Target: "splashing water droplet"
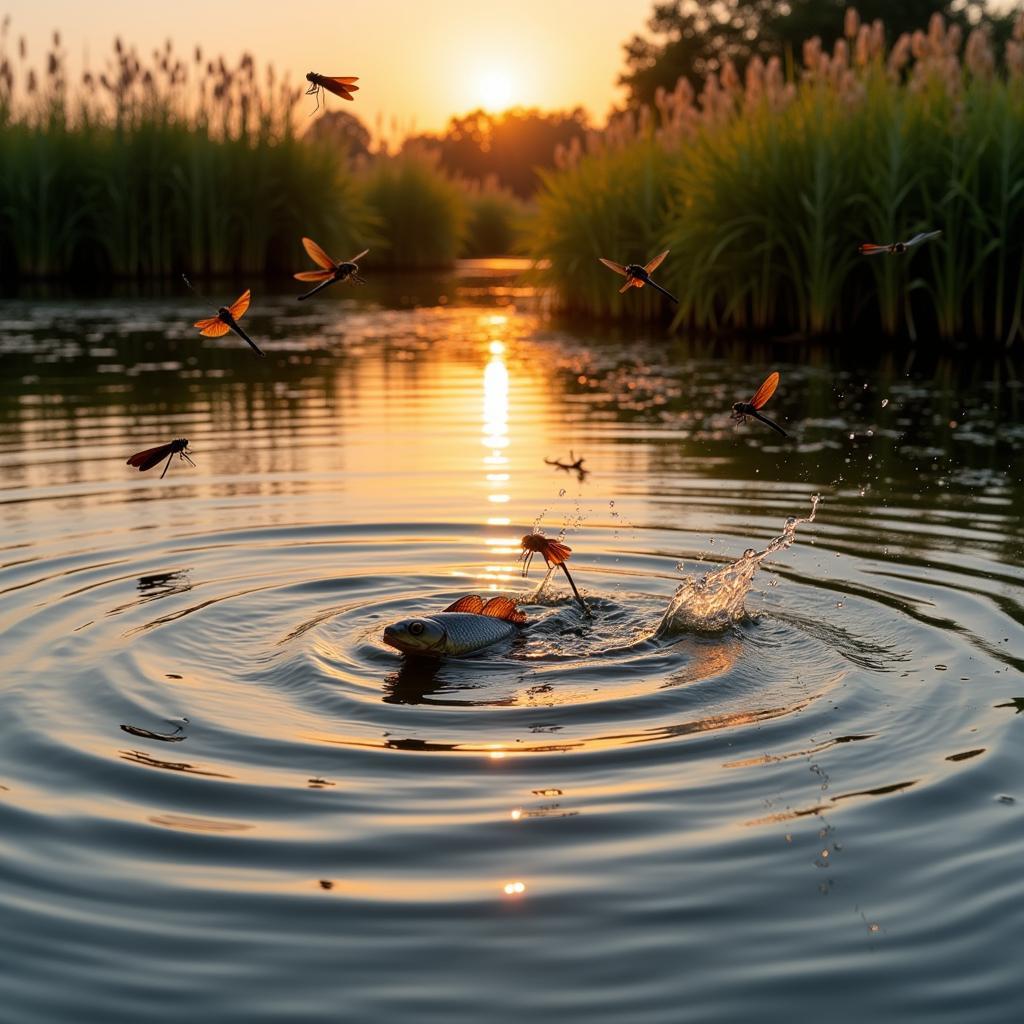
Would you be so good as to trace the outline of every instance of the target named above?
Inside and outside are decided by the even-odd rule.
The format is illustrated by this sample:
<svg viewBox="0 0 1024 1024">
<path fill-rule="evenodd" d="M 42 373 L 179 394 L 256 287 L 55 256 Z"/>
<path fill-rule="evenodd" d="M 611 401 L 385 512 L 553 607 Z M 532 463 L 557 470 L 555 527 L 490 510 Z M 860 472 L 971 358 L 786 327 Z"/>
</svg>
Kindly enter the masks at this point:
<svg viewBox="0 0 1024 1024">
<path fill-rule="evenodd" d="M 788 517 L 782 534 L 774 538 L 760 552 L 750 548 L 736 561 L 701 576 L 684 580 L 673 597 L 656 632 L 658 636 L 672 635 L 687 631 L 718 632 L 745 617 L 744 600 L 751 587 L 753 578 L 764 559 L 777 552 L 789 548 L 795 540 L 798 525 L 813 522 L 821 499 L 819 494 L 812 498 L 811 513 L 804 518 Z"/>
</svg>

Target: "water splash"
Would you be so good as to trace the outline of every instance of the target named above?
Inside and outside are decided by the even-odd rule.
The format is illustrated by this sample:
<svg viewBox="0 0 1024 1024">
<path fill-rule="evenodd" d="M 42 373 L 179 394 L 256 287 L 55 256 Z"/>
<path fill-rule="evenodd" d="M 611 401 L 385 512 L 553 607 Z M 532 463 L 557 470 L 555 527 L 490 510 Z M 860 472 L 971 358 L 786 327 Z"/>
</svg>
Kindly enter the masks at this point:
<svg viewBox="0 0 1024 1024">
<path fill-rule="evenodd" d="M 811 513 L 805 518 L 789 517 L 781 534 L 773 539 L 760 551 L 749 549 L 736 561 L 696 578 L 687 578 L 674 595 L 656 631 L 658 637 L 670 636 L 685 632 L 719 632 L 745 616 L 744 600 L 751 587 L 753 578 L 764 559 L 777 552 L 788 548 L 794 541 L 797 528 L 802 524 L 813 522 L 821 497 L 816 495 L 812 498 Z"/>
</svg>

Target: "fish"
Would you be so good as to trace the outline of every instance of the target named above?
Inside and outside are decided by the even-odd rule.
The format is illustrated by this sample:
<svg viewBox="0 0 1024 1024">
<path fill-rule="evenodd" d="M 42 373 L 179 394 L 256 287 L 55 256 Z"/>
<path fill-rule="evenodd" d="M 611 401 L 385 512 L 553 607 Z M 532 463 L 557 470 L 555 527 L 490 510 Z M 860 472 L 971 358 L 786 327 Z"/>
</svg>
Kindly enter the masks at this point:
<svg viewBox="0 0 1024 1024">
<path fill-rule="evenodd" d="M 478 595 L 466 595 L 440 612 L 429 616 L 405 619 L 385 627 L 383 637 L 385 643 L 405 654 L 427 658 L 464 655 L 478 651 L 504 640 L 511 639 L 527 621 L 526 615 L 517 610 L 514 600 L 508 597 L 494 597 L 487 601 Z"/>
<path fill-rule="evenodd" d="M 162 479 L 166 474 L 174 454 L 178 454 L 180 460 L 186 460 L 190 465 L 196 466 L 189 456 L 189 440 L 181 438 L 134 454 L 126 461 L 127 465 L 138 468 L 140 472 L 144 472 L 156 466 L 166 457 L 166 463 L 160 477 Z"/>
<path fill-rule="evenodd" d="M 786 431 L 771 419 L 759 412 L 775 392 L 780 381 L 780 375 L 777 371 L 770 374 L 763 382 L 747 403 L 737 402 L 732 406 L 732 418 L 738 423 L 744 423 L 746 417 L 750 416 L 765 424 L 784 437 L 789 437 Z"/>
<path fill-rule="evenodd" d="M 349 101 L 354 101 L 354 97 L 350 94 L 360 88 L 353 84 L 358 81 L 359 77 L 345 76 L 325 76 L 314 72 L 310 72 L 305 76 L 310 85 L 305 95 L 315 95 L 317 105 L 312 113 L 316 113 L 320 104 L 320 91 L 325 90 Z"/>
<path fill-rule="evenodd" d="M 314 240 L 303 236 L 302 243 L 309 257 L 323 269 L 299 272 L 293 275 L 296 280 L 311 282 L 320 282 L 311 290 L 297 297 L 300 301 L 310 297 L 334 282 L 349 280 L 355 283 L 364 283 L 359 274 L 358 261 L 369 253 L 369 249 L 364 250 L 349 260 L 342 262 L 335 262 Z"/>
<path fill-rule="evenodd" d="M 254 351 L 261 357 L 266 355 L 247 334 L 237 322 L 245 313 L 249 307 L 251 299 L 251 290 L 247 289 L 228 307 L 223 306 L 219 308 L 216 316 L 195 322 L 193 326 L 200 329 L 200 334 L 205 337 L 215 338 L 221 337 L 231 331 L 247 342 Z"/>
<path fill-rule="evenodd" d="M 611 260 L 599 256 L 599 261 L 607 267 L 622 276 L 626 277 L 626 284 L 620 288 L 620 295 L 633 287 L 639 288 L 648 284 L 666 296 L 673 302 L 678 304 L 678 299 L 664 288 L 654 281 L 650 275 L 657 269 L 668 255 L 671 250 L 666 250 L 645 265 L 631 264 L 624 266 Z"/>
<path fill-rule="evenodd" d="M 920 233 L 905 242 L 898 242 L 886 244 L 864 243 L 858 246 L 858 250 L 861 254 L 870 256 L 884 254 L 901 254 L 914 247 L 941 235 L 941 230 Z"/>
</svg>

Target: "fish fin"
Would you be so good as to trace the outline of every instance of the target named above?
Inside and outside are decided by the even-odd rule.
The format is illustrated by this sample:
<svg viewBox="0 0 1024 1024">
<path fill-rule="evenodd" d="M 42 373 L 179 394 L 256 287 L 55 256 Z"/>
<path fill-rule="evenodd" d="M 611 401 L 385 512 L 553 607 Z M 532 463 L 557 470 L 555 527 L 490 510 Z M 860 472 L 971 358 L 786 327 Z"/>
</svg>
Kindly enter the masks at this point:
<svg viewBox="0 0 1024 1024">
<path fill-rule="evenodd" d="M 485 605 L 483 598 L 478 595 L 468 595 L 461 598 L 448 607 L 443 610 L 446 612 L 461 612 L 477 614 L 481 614 Z"/>
<path fill-rule="evenodd" d="M 527 620 L 527 616 L 516 608 L 516 604 L 514 600 L 508 597 L 493 597 L 483 607 L 480 614 L 486 616 L 498 618 L 516 624 L 524 624 Z"/>
</svg>

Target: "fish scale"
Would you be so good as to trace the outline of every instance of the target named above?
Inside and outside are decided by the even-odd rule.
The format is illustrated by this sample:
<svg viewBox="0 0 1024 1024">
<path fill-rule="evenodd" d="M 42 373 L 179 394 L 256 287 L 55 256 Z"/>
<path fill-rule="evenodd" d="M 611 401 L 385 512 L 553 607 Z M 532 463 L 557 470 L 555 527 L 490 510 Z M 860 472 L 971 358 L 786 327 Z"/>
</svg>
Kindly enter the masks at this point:
<svg viewBox="0 0 1024 1024">
<path fill-rule="evenodd" d="M 446 653 L 452 654 L 467 653 L 514 636 L 518 631 L 518 627 L 502 619 L 477 614 L 457 612 L 443 612 L 428 617 L 444 628 L 447 638 L 444 648 Z"/>
</svg>

